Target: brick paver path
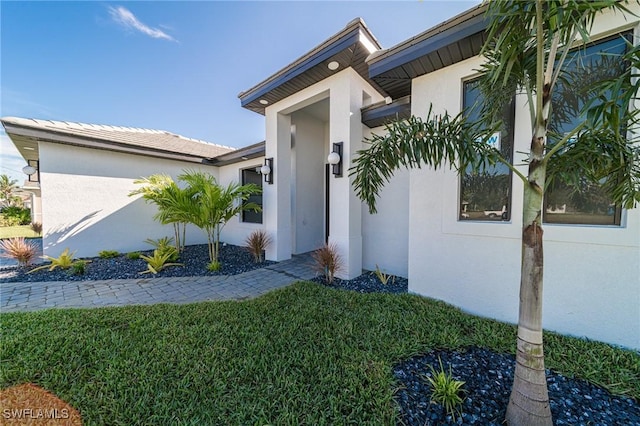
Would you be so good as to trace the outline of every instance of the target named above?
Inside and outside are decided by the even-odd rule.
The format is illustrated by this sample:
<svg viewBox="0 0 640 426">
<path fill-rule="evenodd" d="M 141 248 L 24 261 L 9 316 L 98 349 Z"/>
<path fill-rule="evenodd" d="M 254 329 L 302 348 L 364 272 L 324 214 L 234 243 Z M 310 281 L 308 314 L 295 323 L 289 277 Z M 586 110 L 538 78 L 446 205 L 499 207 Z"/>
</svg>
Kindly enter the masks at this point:
<svg viewBox="0 0 640 426">
<path fill-rule="evenodd" d="M 85 308 L 111 306 L 140 305 L 162 303 L 188 303 L 215 300 L 239 300 L 256 297 L 299 280 L 309 279 L 315 277 L 310 254 L 294 256 L 289 260 L 276 263 L 263 268 L 232 276 L 150 278 L 90 281 L 83 281 L 0 283 L 0 312 L 32 311 L 50 308 Z"/>
</svg>

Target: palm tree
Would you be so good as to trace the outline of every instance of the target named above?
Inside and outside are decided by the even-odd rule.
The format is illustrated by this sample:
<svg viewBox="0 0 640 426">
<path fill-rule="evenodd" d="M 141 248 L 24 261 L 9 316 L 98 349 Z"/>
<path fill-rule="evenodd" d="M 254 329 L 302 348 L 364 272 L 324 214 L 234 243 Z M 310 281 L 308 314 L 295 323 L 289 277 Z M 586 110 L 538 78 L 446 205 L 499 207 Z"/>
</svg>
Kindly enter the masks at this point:
<svg viewBox="0 0 640 426">
<path fill-rule="evenodd" d="M 621 76 L 596 82 L 584 96 L 580 111 L 583 122 L 557 138 L 555 144 L 548 144 L 548 125 L 553 116 L 552 95 L 559 82 L 567 77 L 566 58 L 578 37 L 584 46 L 595 17 L 601 10 L 614 9 L 629 13 L 622 2 L 611 0 L 596 2 L 560 0 L 505 0 L 491 2 L 488 7 L 488 40 L 481 53 L 487 58 L 481 69 L 480 87 L 484 96 L 479 119 L 468 122 L 463 114 L 435 116 L 430 109 L 425 120 L 416 117 L 390 123 L 384 136 L 375 135 L 364 141 L 371 145 L 359 153 L 351 170 L 357 195 L 368 204 L 370 213 L 376 213 L 376 196 L 397 168 L 403 167 L 414 168 L 424 164 L 437 168 L 449 165 L 461 173 L 467 170 L 482 171 L 487 165 L 504 164 L 524 183 L 520 296 L 515 377 L 506 416 L 508 425 L 552 425 L 544 366 L 542 322 L 543 253 L 542 207 L 549 180 L 560 179 L 572 182 L 587 179 L 593 182 L 605 182 L 604 187 L 616 203 L 631 209 L 640 201 L 640 148 L 626 138 L 626 124 L 638 124 L 637 110 L 629 112 L 629 103 L 637 98 L 638 82 L 632 78 L 632 66 Z M 527 93 L 532 130 L 527 175 L 515 168 L 511 161 L 484 142 L 501 125 L 499 117 L 505 103 L 512 99 L 517 90 Z M 632 46 L 624 58 L 637 68 L 640 63 L 640 49 Z"/>
<path fill-rule="evenodd" d="M 0 201 L 3 206 L 12 206 L 16 202 L 16 198 L 19 199 L 19 197 L 17 197 L 12 193 L 20 187 L 16 185 L 18 181 L 14 179 L 11 179 L 7 174 L 2 174 L 0 177 Z"/>
<path fill-rule="evenodd" d="M 186 171 L 177 178 L 187 184 L 187 190 L 191 197 L 192 202 L 190 207 L 184 213 L 191 223 L 204 230 L 207 235 L 210 261 L 212 266 L 218 265 L 219 243 L 219 235 L 222 228 L 232 217 L 244 210 L 256 210 L 260 207 L 252 203 L 244 203 L 250 195 L 259 192 L 260 188 L 255 185 L 241 185 L 232 182 L 225 188 L 219 185 L 214 177 L 207 173 L 196 171 Z"/>
<path fill-rule="evenodd" d="M 244 211 L 252 210 L 258 212 L 262 209 L 258 204 L 251 202 L 247 202 L 250 196 L 261 192 L 261 188 L 254 184 L 241 185 L 237 183 L 232 182 L 222 191 L 218 207 L 222 210 L 221 221 L 218 223 L 216 233 L 216 245 L 220 240 L 220 233 L 223 227 L 227 224 L 230 219 Z"/>
<path fill-rule="evenodd" d="M 186 242 L 186 225 L 189 221 L 185 213 L 189 208 L 191 201 L 190 195 L 187 190 L 179 187 L 169 175 L 163 174 L 155 174 L 148 177 L 135 180 L 134 183 L 145 185 L 140 188 L 129 193 L 130 196 L 141 194 L 146 201 L 156 204 L 158 208 L 158 212 L 154 215 L 154 219 L 159 221 L 162 225 L 172 224 L 174 229 L 174 238 L 176 249 L 179 253 L 183 250 Z"/>
</svg>

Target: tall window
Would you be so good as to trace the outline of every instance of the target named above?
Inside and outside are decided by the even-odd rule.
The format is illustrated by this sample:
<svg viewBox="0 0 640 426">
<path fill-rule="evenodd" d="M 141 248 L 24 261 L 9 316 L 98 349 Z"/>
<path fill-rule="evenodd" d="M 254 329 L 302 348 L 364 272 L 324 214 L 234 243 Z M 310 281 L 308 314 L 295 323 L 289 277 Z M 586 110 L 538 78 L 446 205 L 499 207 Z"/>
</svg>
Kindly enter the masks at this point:
<svg viewBox="0 0 640 426">
<path fill-rule="evenodd" d="M 262 174 L 254 168 L 242 170 L 242 185 L 250 184 L 254 184 L 262 188 Z M 262 211 L 256 212 L 252 210 L 242 211 L 242 221 L 250 223 L 262 223 Z M 262 208 L 262 194 L 252 194 L 247 201 L 249 203 L 255 203 Z"/>
<path fill-rule="evenodd" d="M 511 192 L 512 175 L 509 168 L 501 163 L 493 166 L 487 165 L 481 172 L 473 172 L 470 167 L 461 175 L 460 184 L 460 201 L 459 220 L 486 221 L 510 220 Z M 513 101 L 504 107 L 503 114 L 503 121 L 504 125 L 502 131 L 492 137 L 490 142 L 498 149 L 507 160 L 511 161 L 513 148 L 514 103 Z M 467 118 L 473 121 L 479 119 L 482 97 L 477 80 L 463 82 L 463 109 Z"/>
<path fill-rule="evenodd" d="M 587 88 L 603 78 L 616 77 L 625 72 L 626 65 L 621 58 L 626 49 L 625 38 L 619 35 L 571 52 L 566 61 L 567 78 L 558 82 L 552 97 L 552 113 L 549 125 L 549 148 L 564 135 L 572 130 L 584 119 L 578 114 L 589 96 Z M 621 208 L 613 203 L 611 198 L 602 189 L 600 185 L 584 180 L 569 184 L 556 180 L 546 191 L 543 219 L 546 223 L 620 225 Z M 630 37 L 630 33 L 624 37 Z"/>
</svg>

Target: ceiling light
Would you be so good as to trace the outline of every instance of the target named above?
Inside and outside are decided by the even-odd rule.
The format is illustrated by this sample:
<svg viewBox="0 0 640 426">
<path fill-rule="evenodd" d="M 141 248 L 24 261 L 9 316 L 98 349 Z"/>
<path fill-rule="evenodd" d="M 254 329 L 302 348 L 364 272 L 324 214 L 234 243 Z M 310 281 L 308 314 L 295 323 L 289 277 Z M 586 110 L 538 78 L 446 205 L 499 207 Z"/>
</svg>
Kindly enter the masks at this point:
<svg viewBox="0 0 640 426">
<path fill-rule="evenodd" d="M 23 147 L 23 149 L 28 150 L 34 150 L 36 149 L 32 147 L 28 147 L 27 146 Z"/>
<path fill-rule="evenodd" d="M 259 103 L 263 105 L 267 105 L 269 102 L 269 101 L 265 99 L 261 99 L 260 98 Z"/>
<path fill-rule="evenodd" d="M 328 69 L 333 71 L 337 69 L 339 69 L 338 68 L 340 64 L 336 61 L 332 61 L 327 64 Z"/>
</svg>

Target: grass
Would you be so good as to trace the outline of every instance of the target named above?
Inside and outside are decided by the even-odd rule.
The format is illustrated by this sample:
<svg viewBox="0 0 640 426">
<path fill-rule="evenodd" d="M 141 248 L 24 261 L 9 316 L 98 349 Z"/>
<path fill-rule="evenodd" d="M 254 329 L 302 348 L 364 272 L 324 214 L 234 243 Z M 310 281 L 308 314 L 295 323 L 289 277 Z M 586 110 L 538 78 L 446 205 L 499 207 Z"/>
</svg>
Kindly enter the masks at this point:
<svg viewBox="0 0 640 426">
<path fill-rule="evenodd" d="M 0 227 L 0 239 L 3 239 L 15 237 L 37 238 L 41 236 L 35 232 L 31 229 L 30 225 L 19 225 L 17 226 Z"/>
<path fill-rule="evenodd" d="M 0 314 L 2 353 L 0 387 L 34 381 L 79 408 L 85 424 L 235 424 L 239 425 L 396 424 L 391 366 L 401 360 L 434 348 L 460 348 L 473 345 L 514 353 L 515 326 L 470 316 L 444 303 L 412 295 L 366 294 L 336 290 L 310 283 L 299 283 L 252 300 L 175 305 L 136 306 L 85 310 L 51 310 L 27 313 Z M 618 393 L 640 398 L 640 355 L 603 344 L 551 334 L 546 335 L 547 366 L 570 376 L 585 377 Z"/>
</svg>

